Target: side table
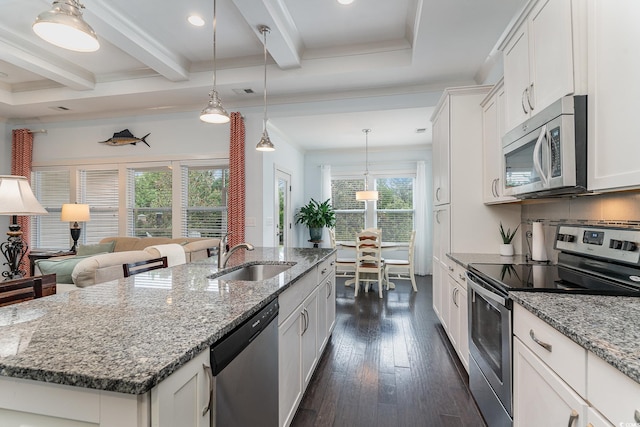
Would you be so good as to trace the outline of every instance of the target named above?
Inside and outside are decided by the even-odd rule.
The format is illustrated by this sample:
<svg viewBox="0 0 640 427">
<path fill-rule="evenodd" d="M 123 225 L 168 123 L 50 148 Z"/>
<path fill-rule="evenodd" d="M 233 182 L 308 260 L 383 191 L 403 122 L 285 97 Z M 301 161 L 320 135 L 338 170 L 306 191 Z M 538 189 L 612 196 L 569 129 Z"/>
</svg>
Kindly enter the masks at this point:
<svg viewBox="0 0 640 427">
<path fill-rule="evenodd" d="M 71 255 L 75 255 L 75 251 L 65 250 L 41 250 L 35 249 L 30 252 L 28 256 L 30 261 L 30 275 L 34 277 L 35 269 L 35 261 L 42 259 L 48 259 L 53 257 Z"/>
</svg>

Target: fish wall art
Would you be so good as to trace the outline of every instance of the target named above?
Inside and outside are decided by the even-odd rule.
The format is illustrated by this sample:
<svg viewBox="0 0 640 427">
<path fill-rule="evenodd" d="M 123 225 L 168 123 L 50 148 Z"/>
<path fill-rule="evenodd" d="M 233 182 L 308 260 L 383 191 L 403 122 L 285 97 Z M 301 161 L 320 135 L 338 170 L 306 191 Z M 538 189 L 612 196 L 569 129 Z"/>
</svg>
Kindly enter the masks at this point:
<svg viewBox="0 0 640 427">
<path fill-rule="evenodd" d="M 145 144 L 150 147 L 149 143 L 145 139 L 151 134 L 149 133 L 141 138 L 136 137 L 128 130 L 130 129 L 126 129 L 119 132 L 114 133 L 112 137 L 104 141 L 100 141 L 98 142 L 113 146 L 135 145 L 139 142 L 143 142 Z"/>
</svg>

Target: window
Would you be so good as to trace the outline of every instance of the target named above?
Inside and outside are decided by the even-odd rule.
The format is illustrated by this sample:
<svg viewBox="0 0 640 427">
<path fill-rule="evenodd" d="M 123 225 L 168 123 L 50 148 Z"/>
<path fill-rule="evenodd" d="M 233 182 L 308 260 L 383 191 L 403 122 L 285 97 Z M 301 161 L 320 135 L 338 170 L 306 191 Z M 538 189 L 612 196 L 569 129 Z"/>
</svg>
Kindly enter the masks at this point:
<svg viewBox="0 0 640 427">
<path fill-rule="evenodd" d="M 70 223 L 60 221 L 61 205 L 70 201 L 70 173 L 68 169 L 61 169 L 57 170 L 43 170 L 33 171 L 31 175 L 31 185 L 35 195 L 39 202 L 49 213 L 48 215 L 31 216 L 31 248 L 54 249 L 67 249 L 71 247 L 69 229 Z"/>
<path fill-rule="evenodd" d="M 119 177 L 117 168 L 110 170 L 78 170 L 78 176 L 77 197 L 78 203 L 90 204 L 90 210 L 91 220 L 83 225 L 84 230 L 80 238 L 86 243 L 97 243 L 105 237 L 115 236 L 119 235 L 119 225 L 118 221 L 119 205 Z"/>
<path fill-rule="evenodd" d="M 172 237 L 172 170 L 167 167 L 152 168 L 128 169 L 128 175 L 127 184 L 128 188 L 127 199 L 127 222 L 128 226 L 127 235 L 139 237 Z"/>
<path fill-rule="evenodd" d="M 356 201 L 355 193 L 364 189 L 364 180 L 361 178 L 339 178 L 333 177 L 331 182 L 332 192 L 332 202 L 336 215 L 336 219 L 335 236 L 337 241 L 353 241 L 355 238 L 355 234 L 365 228 L 365 212 L 366 207 L 364 202 Z"/>
<path fill-rule="evenodd" d="M 222 237 L 227 231 L 227 192 L 229 180 L 229 169 L 225 168 L 182 166 L 182 189 L 183 193 L 182 202 L 182 224 L 183 235 L 190 237 Z"/>
<path fill-rule="evenodd" d="M 376 227 L 382 229 L 382 237 L 383 241 L 394 242 L 408 242 L 412 231 L 414 227 L 414 206 L 413 197 L 414 179 L 411 177 L 393 177 L 391 178 L 376 178 L 375 183 L 375 187 L 379 194 L 379 199 L 376 203 Z"/>
</svg>

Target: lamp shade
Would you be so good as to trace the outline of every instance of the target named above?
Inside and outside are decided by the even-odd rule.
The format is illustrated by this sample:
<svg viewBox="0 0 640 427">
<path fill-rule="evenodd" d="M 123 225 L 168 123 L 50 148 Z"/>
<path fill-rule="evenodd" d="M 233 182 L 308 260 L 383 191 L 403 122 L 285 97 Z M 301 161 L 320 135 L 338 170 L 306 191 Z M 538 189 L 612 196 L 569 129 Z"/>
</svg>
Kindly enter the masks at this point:
<svg viewBox="0 0 640 427">
<path fill-rule="evenodd" d="M 10 176 L 4 175 L 0 177 L 0 215 L 32 215 L 49 214 L 40 204 L 33 193 L 26 177 L 22 176 Z"/>
<path fill-rule="evenodd" d="M 76 0 L 55 0 L 51 9 L 40 14 L 34 23 L 32 28 L 37 35 L 48 42 L 62 48 L 82 52 L 92 52 L 98 50 L 100 46 L 95 31 L 83 20 L 81 9 L 85 7 Z"/>
<path fill-rule="evenodd" d="M 364 191 L 357 191 L 356 194 L 356 200 L 359 201 L 377 201 L 378 199 L 378 191 L 366 190 Z"/>
<path fill-rule="evenodd" d="M 88 204 L 63 204 L 61 212 L 61 221 L 66 222 L 85 222 L 90 220 L 90 212 Z"/>
</svg>

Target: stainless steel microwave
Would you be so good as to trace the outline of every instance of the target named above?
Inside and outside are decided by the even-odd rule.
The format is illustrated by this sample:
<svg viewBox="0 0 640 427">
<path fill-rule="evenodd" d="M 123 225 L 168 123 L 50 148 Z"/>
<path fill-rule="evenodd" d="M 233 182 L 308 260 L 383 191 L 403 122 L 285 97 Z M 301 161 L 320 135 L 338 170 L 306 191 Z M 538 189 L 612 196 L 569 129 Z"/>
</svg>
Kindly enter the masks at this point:
<svg viewBox="0 0 640 427">
<path fill-rule="evenodd" d="M 504 194 L 522 198 L 546 197 L 587 192 L 587 104 L 586 95 L 563 97 L 518 127 L 510 131 L 503 137 L 502 164 L 503 172 Z"/>
</svg>

